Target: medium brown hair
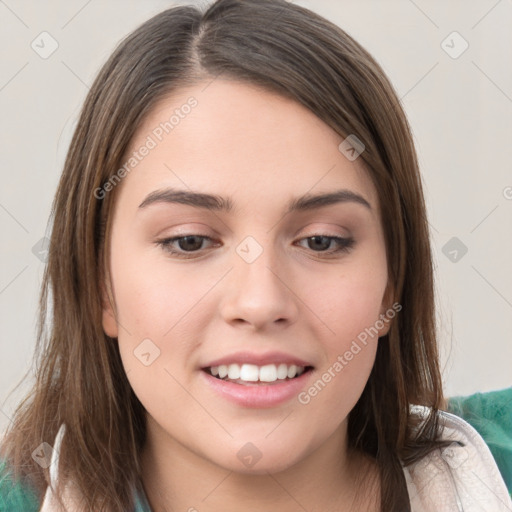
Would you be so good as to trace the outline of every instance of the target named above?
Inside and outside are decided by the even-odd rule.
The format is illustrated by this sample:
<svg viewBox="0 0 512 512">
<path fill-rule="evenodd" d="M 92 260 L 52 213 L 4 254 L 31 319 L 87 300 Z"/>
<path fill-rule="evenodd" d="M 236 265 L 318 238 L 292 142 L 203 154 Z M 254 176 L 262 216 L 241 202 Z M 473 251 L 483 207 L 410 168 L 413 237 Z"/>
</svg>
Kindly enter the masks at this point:
<svg viewBox="0 0 512 512">
<path fill-rule="evenodd" d="M 84 510 L 126 511 L 133 508 L 133 496 L 127 491 L 140 485 L 140 454 L 145 441 L 145 409 L 135 395 L 125 375 L 116 340 L 108 337 L 102 330 L 102 281 L 108 278 L 108 240 L 116 188 L 99 199 L 94 193 L 120 169 L 135 132 L 156 104 L 175 90 L 220 76 L 257 85 L 301 103 L 343 137 L 354 133 L 366 148 L 360 156 L 378 192 L 387 253 L 389 279 L 402 310 L 393 321 L 389 333 L 379 341 L 375 363 L 365 389 L 349 417 L 349 445 L 377 460 L 381 479 L 381 511 L 390 512 L 411 510 L 401 464 L 414 462 L 438 445 L 437 411 L 443 403 L 435 330 L 432 260 L 423 194 L 417 159 L 408 122 L 392 85 L 372 56 L 340 28 L 311 11 L 282 0 L 218 0 L 203 13 L 195 7 L 175 7 L 162 12 L 140 26 L 121 43 L 103 67 L 88 94 L 70 146 L 52 209 L 52 230 L 48 261 L 42 284 L 38 340 L 35 354 L 36 376 L 32 391 L 18 407 L 1 449 L 18 476 L 26 478 L 42 499 L 50 477 L 30 456 L 34 449 L 44 441 L 52 443 L 62 422 L 67 428 L 61 451 L 61 482 L 71 479 L 84 495 Z M 409 412 L 409 404 L 425 404 L 433 411 L 422 428 L 414 431 L 415 417 Z"/>
</svg>

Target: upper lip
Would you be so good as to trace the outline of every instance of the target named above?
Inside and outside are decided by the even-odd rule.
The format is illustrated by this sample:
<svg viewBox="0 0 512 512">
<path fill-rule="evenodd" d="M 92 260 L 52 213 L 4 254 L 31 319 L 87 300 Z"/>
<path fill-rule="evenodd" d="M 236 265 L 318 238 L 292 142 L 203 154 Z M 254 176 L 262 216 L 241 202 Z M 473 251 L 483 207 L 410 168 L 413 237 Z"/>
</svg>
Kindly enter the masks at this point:
<svg viewBox="0 0 512 512">
<path fill-rule="evenodd" d="M 294 365 L 303 367 L 312 366 L 311 364 L 304 360 L 292 355 L 277 351 L 261 353 L 261 354 L 245 351 L 240 351 L 235 353 L 216 359 L 202 366 L 203 369 L 221 365 L 240 364 L 251 364 L 259 366 L 262 366 L 270 364 L 281 364 Z"/>
</svg>

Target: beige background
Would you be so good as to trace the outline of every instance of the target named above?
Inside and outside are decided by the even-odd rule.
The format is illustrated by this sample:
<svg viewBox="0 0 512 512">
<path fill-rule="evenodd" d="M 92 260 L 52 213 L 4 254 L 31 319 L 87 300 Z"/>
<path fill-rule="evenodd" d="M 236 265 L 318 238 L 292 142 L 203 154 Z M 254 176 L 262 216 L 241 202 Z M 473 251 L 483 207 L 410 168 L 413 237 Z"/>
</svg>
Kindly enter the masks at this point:
<svg viewBox="0 0 512 512">
<path fill-rule="evenodd" d="M 443 0 L 318 0 L 298 1 L 340 25 L 376 57 L 390 77 L 404 105 L 414 132 L 426 189 L 437 270 L 440 334 L 446 390 L 449 396 L 512 386 L 512 90 L 512 0 L 447 1 Z M 1 178 L 0 199 L 1 254 L 0 291 L 1 356 L 0 361 L 0 427 L 4 429 L 25 385 L 7 399 L 9 392 L 30 366 L 35 337 L 36 307 L 43 265 L 32 250 L 45 234 L 50 205 L 80 106 L 97 71 L 120 39 L 146 19 L 178 1 L 91 0 L 51 1 L 0 0 L 0 42 L 1 48 L 0 101 Z M 51 44 L 59 44 L 55 52 L 43 59 L 31 46 L 32 42 L 39 52 L 52 50 Z M 461 243 L 468 249 L 462 257 Z M 470 46 L 457 58 L 464 45 Z"/>
</svg>

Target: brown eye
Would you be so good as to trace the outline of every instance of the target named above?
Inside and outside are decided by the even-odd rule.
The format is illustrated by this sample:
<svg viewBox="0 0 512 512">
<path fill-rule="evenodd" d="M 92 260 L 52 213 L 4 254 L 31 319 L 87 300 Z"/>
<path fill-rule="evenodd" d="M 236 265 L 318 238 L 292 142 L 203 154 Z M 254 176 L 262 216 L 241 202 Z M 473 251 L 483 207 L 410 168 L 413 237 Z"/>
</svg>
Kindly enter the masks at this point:
<svg viewBox="0 0 512 512">
<path fill-rule="evenodd" d="M 353 238 L 347 238 L 324 235 L 315 235 L 303 239 L 300 241 L 306 240 L 307 248 L 312 250 L 315 252 L 323 252 L 329 254 L 331 254 L 343 251 L 348 252 L 355 242 Z M 334 242 L 334 248 L 331 247 Z"/>
<path fill-rule="evenodd" d="M 179 248 L 185 251 L 193 251 L 198 250 L 201 248 L 203 241 L 202 237 L 191 235 L 192 236 L 187 236 L 177 239 Z"/>
<path fill-rule="evenodd" d="M 325 251 L 329 249 L 333 240 L 332 238 L 325 236 L 315 236 L 307 238 L 309 248 L 316 250 Z"/>
<path fill-rule="evenodd" d="M 156 242 L 165 251 L 171 254 L 178 256 L 188 257 L 188 253 L 192 256 L 203 249 L 203 242 L 207 240 L 212 241 L 209 237 L 201 235 L 192 234 L 183 236 L 164 239 Z"/>
</svg>

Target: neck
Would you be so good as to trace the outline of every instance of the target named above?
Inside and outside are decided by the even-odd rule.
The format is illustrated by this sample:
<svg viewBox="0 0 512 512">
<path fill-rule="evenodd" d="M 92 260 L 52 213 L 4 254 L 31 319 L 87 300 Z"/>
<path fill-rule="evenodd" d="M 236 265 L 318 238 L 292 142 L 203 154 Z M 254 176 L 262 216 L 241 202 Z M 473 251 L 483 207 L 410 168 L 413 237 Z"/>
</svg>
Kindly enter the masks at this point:
<svg viewBox="0 0 512 512">
<path fill-rule="evenodd" d="M 346 441 L 346 422 L 325 442 L 298 463 L 278 472 L 267 471 L 263 474 L 248 474 L 236 472 L 220 466 L 190 450 L 161 431 L 152 421 L 148 420 L 148 430 L 147 441 L 141 456 L 142 480 L 152 512 L 168 512 L 172 510 L 180 510 L 194 512 L 234 512 L 245 511 L 272 512 L 278 509 L 282 512 L 296 512 L 300 510 L 317 510 L 339 512 L 361 510 L 377 510 L 378 499 L 375 489 L 369 494 L 367 490 L 368 482 L 377 480 L 376 466 L 365 457 L 348 451 Z M 361 487 L 361 481 L 365 489 L 363 493 L 364 506 L 360 504 L 357 489 Z"/>
</svg>

